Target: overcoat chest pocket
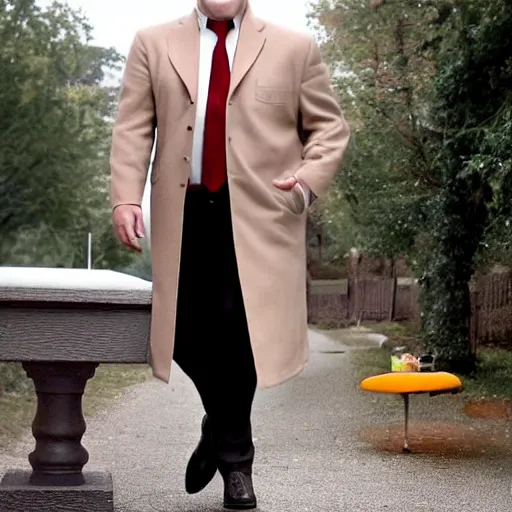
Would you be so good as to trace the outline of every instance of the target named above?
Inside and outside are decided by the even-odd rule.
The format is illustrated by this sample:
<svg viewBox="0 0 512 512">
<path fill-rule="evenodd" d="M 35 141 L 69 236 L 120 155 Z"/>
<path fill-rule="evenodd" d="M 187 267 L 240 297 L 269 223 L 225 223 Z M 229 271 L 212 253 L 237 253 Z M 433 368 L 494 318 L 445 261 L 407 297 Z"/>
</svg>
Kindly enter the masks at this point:
<svg viewBox="0 0 512 512">
<path fill-rule="evenodd" d="M 279 105 L 290 103 L 293 100 L 294 92 L 292 88 L 283 84 L 266 84 L 256 83 L 255 90 L 255 98 L 260 102 L 268 104 Z"/>
</svg>

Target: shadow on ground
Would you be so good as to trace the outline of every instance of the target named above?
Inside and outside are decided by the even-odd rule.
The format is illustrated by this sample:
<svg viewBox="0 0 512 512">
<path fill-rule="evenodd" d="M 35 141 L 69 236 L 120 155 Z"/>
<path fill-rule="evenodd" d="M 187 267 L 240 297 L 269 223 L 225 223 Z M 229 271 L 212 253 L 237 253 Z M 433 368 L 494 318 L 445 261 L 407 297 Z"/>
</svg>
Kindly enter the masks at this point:
<svg viewBox="0 0 512 512">
<path fill-rule="evenodd" d="M 470 459 L 502 456 L 512 456 L 512 446 L 510 446 L 510 434 L 502 426 L 492 433 L 477 427 L 462 423 L 440 422 L 414 422 L 410 423 L 409 444 L 412 453 L 407 455 L 428 455 L 433 457 L 461 459 Z M 360 439 L 371 446 L 373 450 L 397 454 L 402 453 L 404 434 L 403 424 L 378 427 L 365 428 L 360 431 Z"/>
</svg>

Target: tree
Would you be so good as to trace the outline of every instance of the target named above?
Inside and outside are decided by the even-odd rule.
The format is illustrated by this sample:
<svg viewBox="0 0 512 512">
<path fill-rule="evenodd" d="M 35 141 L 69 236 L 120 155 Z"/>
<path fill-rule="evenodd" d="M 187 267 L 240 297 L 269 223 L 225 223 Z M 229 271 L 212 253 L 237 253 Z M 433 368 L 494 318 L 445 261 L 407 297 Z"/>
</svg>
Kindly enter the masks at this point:
<svg viewBox="0 0 512 512">
<path fill-rule="evenodd" d="M 349 204 L 353 219 L 358 228 L 360 249 L 375 255 L 390 258 L 406 254 L 413 260 L 423 248 L 418 242 L 424 232 L 428 231 L 426 206 L 428 199 L 438 190 L 439 182 L 431 171 L 432 156 L 426 143 L 430 133 L 426 117 L 432 77 L 435 71 L 434 56 L 438 43 L 438 27 L 445 2 L 406 1 L 382 2 L 366 2 L 359 0 L 322 0 L 312 6 L 311 17 L 319 23 L 325 58 L 331 65 L 342 104 L 352 128 L 352 139 L 349 154 L 337 184 L 340 197 Z M 333 205 L 335 210 L 342 209 L 341 201 Z"/>
<path fill-rule="evenodd" d="M 511 171 L 512 10 L 510 0 L 471 0 L 421 1 L 373 0 L 368 3 L 358 0 L 323 0 L 313 9 L 324 30 L 324 50 L 334 69 L 351 71 L 339 78 L 339 90 L 350 115 L 354 133 L 352 148 L 339 187 L 347 198 L 366 247 L 387 256 L 401 252 L 415 257 L 422 277 L 422 299 L 423 329 L 427 348 L 438 356 L 438 363 L 448 369 L 470 374 L 475 369 L 475 359 L 469 348 L 470 295 L 469 283 L 479 264 L 509 257 L 511 253 L 512 176 Z"/>
<path fill-rule="evenodd" d="M 484 245 L 486 234 L 494 230 L 494 235 L 510 237 L 510 228 L 499 234 L 496 224 L 511 218 L 512 150 L 510 144 L 512 133 L 512 11 L 509 1 L 457 0 L 444 28 L 443 40 L 438 57 L 438 66 L 430 112 L 431 123 L 438 128 L 438 136 L 430 139 L 437 152 L 435 168 L 442 181 L 440 192 L 432 202 L 434 253 L 423 276 L 423 321 L 428 347 L 438 355 L 438 360 L 448 368 L 463 373 L 471 373 L 475 368 L 475 359 L 469 348 L 470 297 L 468 284 L 475 271 L 478 253 Z"/>
<path fill-rule="evenodd" d="M 50 265 L 81 266 L 85 265 L 85 244 L 87 232 L 94 231 L 96 241 L 105 241 L 97 247 L 98 266 L 124 266 L 133 257 L 118 247 L 113 251 L 108 202 L 108 158 L 111 126 L 110 121 L 115 105 L 113 91 L 103 84 L 106 73 L 118 70 L 122 59 L 114 50 L 90 46 L 91 28 L 82 15 L 65 4 L 56 2 L 46 9 L 39 8 L 33 0 L 2 0 L 0 4 L 0 176 L 0 261 L 4 264 L 39 264 L 43 262 Z"/>
</svg>

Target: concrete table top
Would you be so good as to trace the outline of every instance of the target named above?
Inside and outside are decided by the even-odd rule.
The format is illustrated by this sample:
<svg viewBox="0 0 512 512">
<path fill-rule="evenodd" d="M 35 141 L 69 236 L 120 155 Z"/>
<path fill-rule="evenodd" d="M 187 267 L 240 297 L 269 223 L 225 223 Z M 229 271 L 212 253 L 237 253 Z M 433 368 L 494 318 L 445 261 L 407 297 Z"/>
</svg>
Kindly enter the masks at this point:
<svg viewBox="0 0 512 512">
<path fill-rule="evenodd" d="M 152 290 L 152 283 L 139 278 L 115 271 L 98 269 L 77 269 L 33 267 L 0 267 L 0 301 L 33 301 L 78 303 L 83 302 L 147 305 L 151 304 Z"/>
</svg>

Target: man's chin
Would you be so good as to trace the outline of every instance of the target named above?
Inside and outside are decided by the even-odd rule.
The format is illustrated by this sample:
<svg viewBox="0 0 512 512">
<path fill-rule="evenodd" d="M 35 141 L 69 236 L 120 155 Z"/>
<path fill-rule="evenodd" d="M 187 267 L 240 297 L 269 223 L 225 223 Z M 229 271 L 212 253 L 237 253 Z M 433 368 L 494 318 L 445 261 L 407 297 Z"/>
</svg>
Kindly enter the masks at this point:
<svg viewBox="0 0 512 512">
<path fill-rule="evenodd" d="M 224 9 L 223 6 L 216 6 L 216 8 L 210 9 L 205 9 L 205 14 L 210 18 L 218 21 L 231 20 L 237 16 L 238 12 L 232 8 L 234 6 L 226 6 Z"/>
<path fill-rule="evenodd" d="M 224 21 L 231 20 L 235 18 L 235 15 L 234 15 L 230 13 L 211 13 L 207 16 L 210 18 L 217 21 Z"/>
</svg>

